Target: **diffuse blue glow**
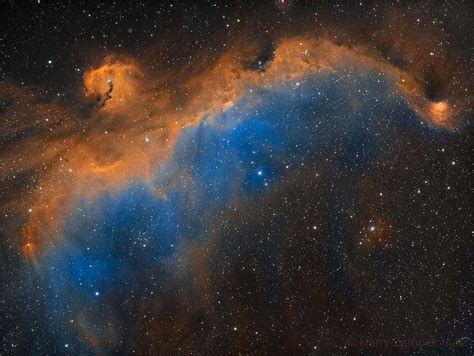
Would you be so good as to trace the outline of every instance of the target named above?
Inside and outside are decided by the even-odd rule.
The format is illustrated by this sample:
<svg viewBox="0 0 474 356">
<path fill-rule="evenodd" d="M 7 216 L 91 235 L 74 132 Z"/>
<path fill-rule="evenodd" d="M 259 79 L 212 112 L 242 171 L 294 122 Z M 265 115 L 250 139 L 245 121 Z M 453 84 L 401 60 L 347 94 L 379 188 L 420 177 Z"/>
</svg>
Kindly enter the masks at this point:
<svg viewBox="0 0 474 356">
<path fill-rule="evenodd" d="M 55 319 L 55 327 L 86 310 L 91 322 L 90 327 L 98 332 L 105 330 L 109 321 L 106 317 L 94 318 L 99 315 L 107 315 L 110 308 L 120 308 L 119 301 L 128 300 L 133 304 L 139 302 L 129 298 L 135 293 L 143 293 L 144 286 L 160 286 L 163 290 L 174 291 L 176 287 L 173 283 L 174 269 L 185 244 L 206 239 L 214 223 L 213 216 L 228 205 L 233 198 L 252 199 L 269 192 L 286 175 L 304 165 L 306 158 L 315 156 L 328 157 L 333 165 L 350 174 L 355 181 L 388 149 L 397 137 L 396 132 L 403 130 L 409 125 L 428 135 L 427 129 L 418 123 L 418 119 L 399 98 L 389 95 L 388 82 L 375 73 L 342 72 L 336 75 L 323 75 L 307 78 L 296 88 L 290 82 L 272 90 L 254 90 L 251 96 L 244 97 L 225 113 L 183 131 L 171 156 L 156 172 L 155 186 L 166 193 L 166 199 L 156 195 L 146 186 L 139 183 L 130 184 L 119 192 L 107 194 L 92 202 L 77 202 L 78 211 L 68 218 L 63 239 L 47 252 L 42 258 L 45 282 L 49 287 L 48 301 Z M 339 229 L 337 209 L 334 209 L 334 231 L 337 238 L 344 239 L 345 229 Z M 355 85 L 371 92 L 370 96 L 364 95 L 364 90 L 347 90 Z M 328 263 L 342 263 L 331 259 L 328 253 Z M 261 99 L 256 103 L 253 96 L 257 96 Z M 335 199 L 330 204 L 339 204 Z"/>
</svg>

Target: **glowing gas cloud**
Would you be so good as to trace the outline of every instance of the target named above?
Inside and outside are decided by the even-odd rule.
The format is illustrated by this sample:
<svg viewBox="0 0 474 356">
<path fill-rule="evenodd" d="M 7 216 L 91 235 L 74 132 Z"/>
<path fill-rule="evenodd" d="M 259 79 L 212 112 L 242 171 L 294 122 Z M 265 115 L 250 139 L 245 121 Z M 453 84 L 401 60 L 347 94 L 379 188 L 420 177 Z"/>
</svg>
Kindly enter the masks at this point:
<svg viewBox="0 0 474 356">
<path fill-rule="evenodd" d="M 432 102 L 425 96 L 423 87 L 412 74 L 399 68 L 361 47 L 336 44 L 327 39 L 306 37 L 282 38 L 275 47 L 272 59 L 265 63 L 262 71 L 250 70 L 246 65 L 258 55 L 258 46 L 242 58 L 239 46 L 224 53 L 213 63 L 195 75 L 184 78 L 177 91 L 164 90 L 159 73 L 145 73 L 137 61 L 124 57 L 107 56 L 99 67 L 87 70 L 84 74 L 84 95 L 96 104 L 96 110 L 90 113 L 89 123 L 80 125 L 74 120 L 58 123 L 58 129 L 69 133 L 59 139 L 53 139 L 45 146 L 39 147 L 41 160 L 48 162 L 48 168 L 39 178 L 42 189 L 28 195 L 23 210 L 30 210 L 28 220 L 24 228 L 24 245 L 26 251 L 34 251 L 33 246 L 45 244 L 51 234 L 59 236 L 62 216 L 67 213 L 72 200 L 79 196 L 94 196 L 105 189 L 118 188 L 131 179 L 149 180 L 154 170 L 166 156 L 182 128 L 197 123 L 206 115 L 210 119 L 235 103 L 252 88 L 272 88 L 288 81 L 304 80 L 309 76 L 324 73 L 336 73 L 343 68 L 361 68 L 380 72 L 392 79 L 394 95 L 400 95 L 431 125 L 452 128 L 456 119 L 456 110 L 445 101 Z M 49 106 L 37 114 L 42 122 L 52 120 L 49 113 L 53 111 L 62 116 L 69 108 Z M 13 158 L 6 159 L 18 166 L 16 170 L 25 170 L 38 164 L 32 156 L 27 160 L 17 161 Z M 22 143 L 25 151 L 35 146 L 34 140 Z"/>
<path fill-rule="evenodd" d="M 397 353 L 401 350 L 354 345 L 352 340 L 420 338 L 465 342 L 470 336 L 467 287 L 469 276 L 469 155 L 473 89 L 469 69 L 468 2 L 423 0 L 398 2 L 220 1 L 188 4 L 144 1 L 103 5 L 76 1 L 58 6 L 34 2 L 35 10 L 23 13 L 12 1 L 4 37 L 0 35 L 0 51 L 7 50 L 1 61 L 0 96 L 0 229 L 2 253 L 0 304 L 1 353 L 36 354 L 103 354 L 116 353 L 157 354 L 282 354 Z M 420 353 L 447 353 L 447 349 L 429 349 Z"/>
</svg>

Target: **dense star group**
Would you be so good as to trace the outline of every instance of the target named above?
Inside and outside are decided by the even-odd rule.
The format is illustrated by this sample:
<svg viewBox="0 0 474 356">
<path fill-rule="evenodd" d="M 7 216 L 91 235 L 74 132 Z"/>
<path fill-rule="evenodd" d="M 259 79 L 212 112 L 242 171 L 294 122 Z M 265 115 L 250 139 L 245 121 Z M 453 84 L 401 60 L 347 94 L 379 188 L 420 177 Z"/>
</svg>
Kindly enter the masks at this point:
<svg viewBox="0 0 474 356">
<path fill-rule="evenodd" d="M 472 350 L 470 287 L 470 193 L 472 92 L 469 24 L 473 6 L 466 2 L 415 1 L 406 3 L 273 1 L 255 2 L 204 2 L 192 5 L 176 2 L 56 3 L 6 3 L 2 5 L 0 108 L 1 123 L 0 218 L 1 281 L 0 302 L 1 353 L 38 354 L 178 353 L 231 354 L 235 353 L 308 354 L 375 352 L 467 353 Z"/>
</svg>

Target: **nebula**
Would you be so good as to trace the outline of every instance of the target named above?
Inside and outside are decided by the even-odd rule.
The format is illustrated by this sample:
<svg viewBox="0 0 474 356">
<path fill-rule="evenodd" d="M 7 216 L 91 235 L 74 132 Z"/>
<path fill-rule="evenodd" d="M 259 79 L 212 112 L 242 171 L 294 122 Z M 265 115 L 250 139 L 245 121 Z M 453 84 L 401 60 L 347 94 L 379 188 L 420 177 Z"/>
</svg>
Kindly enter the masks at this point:
<svg viewBox="0 0 474 356">
<path fill-rule="evenodd" d="M 0 82 L 2 214 L 2 235 L 9 260 L 19 261 L 4 285 L 15 286 L 5 298 L 9 314 L 26 324 L 25 313 L 9 311 L 22 300 L 33 310 L 34 330 L 44 330 L 21 347 L 16 340 L 23 332 L 9 332 L 8 347 L 28 353 L 108 354 L 113 353 L 282 353 L 401 352 L 395 341 L 418 340 L 418 352 L 463 350 L 469 348 L 469 319 L 466 314 L 469 249 L 469 160 L 471 97 L 468 62 L 462 48 L 464 32 L 449 27 L 453 19 L 418 15 L 426 9 L 422 2 L 409 5 L 311 5 L 293 1 L 271 1 L 267 4 L 216 10 L 219 15 L 194 23 L 183 4 L 173 32 L 157 31 L 155 21 L 147 31 L 127 25 L 126 31 L 110 30 L 101 49 L 93 45 L 94 33 L 82 42 L 68 40 L 91 50 L 76 53 L 84 65 L 80 69 L 68 62 L 59 67 L 53 59 L 44 62 L 52 80 L 70 89 L 61 91 L 46 80 L 25 82 L 10 73 Z M 236 29 L 232 36 L 225 36 L 220 27 Z M 1 327 L 11 331 L 15 321 L 6 321 Z M 61 79 L 63 69 L 77 75 Z M 458 3 L 457 14 L 471 6 Z M 362 340 L 386 340 L 374 346 Z M 446 31 L 459 41 L 445 41 Z M 149 4 L 160 15 L 163 8 Z M 126 45 L 128 36 L 140 36 Z M 177 40 L 190 27 L 193 32 Z M 437 345 L 446 338 L 449 347 Z M 415 30 L 425 22 L 425 31 Z M 66 50 L 62 55 L 76 58 Z"/>
<path fill-rule="evenodd" d="M 53 215 L 66 213 L 71 199 L 70 195 L 99 194 L 104 189 L 119 187 L 134 178 L 149 180 L 160 161 L 166 158 L 168 147 L 173 145 L 182 128 L 197 123 L 205 116 L 209 120 L 229 108 L 252 88 L 270 89 L 290 81 L 304 80 L 308 76 L 324 73 L 335 73 L 348 66 L 357 70 L 378 70 L 393 81 L 393 95 L 400 94 L 430 125 L 452 127 L 452 110 L 446 102 L 432 102 L 423 95 L 423 90 L 411 75 L 376 57 L 363 53 L 360 49 L 337 45 L 327 40 L 295 37 L 283 39 L 274 49 L 274 57 L 266 63 L 264 72 L 256 72 L 245 67 L 246 60 L 234 62 L 236 54 L 232 51 L 224 53 L 214 65 L 183 83 L 183 87 L 196 94 L 191 98 L 168 98 L 146 90 L 154 84 L 141 80 L 143 75 L 136 65 L 107 57 L 100 67 L 87 71 L 84 75 L 85 95 L 99 104 L 98 113 L 91 113 L 93 121 L 100 121 L 104 131 L 98 132 L 96 127 L 91 127 L 91 135 L 87 135 L 84 142 L 75 142 L 67 151 L 74 159 L 63 158 L 70 163 L 64 165 L 61 157 L 50 173 L 56 186 L 53 196 L 40 192 L 40 197 L 35 199 L 39 204 L 32 207 L 31 218 L 25 229 L 26 251 L 30 251 L 35 244 L 42 243 L 41 234 L 50 234 L 48 225 L 58 229 L 57 223 L 49 221 Z M 178 115 L 172 107 L 179 101 L 183 104 Z M 200 87 L 202 82 L 214 89 L 210 91 Z M 65 185 L 62 194 L 56 185 Z M 45 231 L 41 233 L 35 225 L 41 225 Z M 58 176 L 72 176 L 58 181 Z M 143 126 L 135 123 L 144 122 Z M 146 140 L 147 145 L 140 145 Z"/>
<path fill-rule="evenodd" d="M 106 58 L 103 65 L 99 68 L 88 71 L 84 74 L 84 82 L 85 94 L 98 102 L 100 106 L 106 106 L 105 110 L 117 110 L 122 106 L 133 105 L 133 99 L 136 99 L 139 84 L 140 72 L 133 64 L 127 64 L 119 61 L 115 61 L 111 58 Z"/>
</svg>

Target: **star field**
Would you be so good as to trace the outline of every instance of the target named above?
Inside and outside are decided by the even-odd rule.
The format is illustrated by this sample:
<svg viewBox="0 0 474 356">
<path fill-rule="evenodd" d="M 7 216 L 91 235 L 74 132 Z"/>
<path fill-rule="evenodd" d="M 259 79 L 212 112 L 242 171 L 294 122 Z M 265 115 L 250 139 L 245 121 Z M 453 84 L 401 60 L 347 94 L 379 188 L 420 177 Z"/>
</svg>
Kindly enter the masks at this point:
<svg viewBox="0 0 474 356">
<path fill-rule="evenodd" d="M 472 354 L 472 88 L 471 37 L 472 5 L 466 1 L 282 1 L 176 2 L 64 2 L 44 0 L 1 3 L 0 62 L 0 252 L 0 354 L 373 354 Z"/>
</svg>

